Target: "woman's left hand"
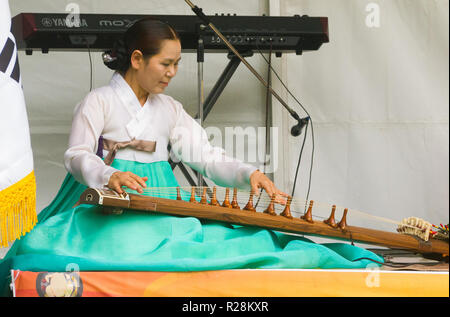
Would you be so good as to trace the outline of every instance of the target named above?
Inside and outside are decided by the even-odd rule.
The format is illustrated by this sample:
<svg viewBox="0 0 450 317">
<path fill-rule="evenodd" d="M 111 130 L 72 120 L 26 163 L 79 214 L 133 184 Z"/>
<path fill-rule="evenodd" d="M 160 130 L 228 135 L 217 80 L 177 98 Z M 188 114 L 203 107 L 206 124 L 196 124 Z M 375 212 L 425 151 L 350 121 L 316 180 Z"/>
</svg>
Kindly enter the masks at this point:
<svg viewBox="0 0 450 317">
<path fill-rule="evenodd" d="M 263 173 L 257 170 L 251 174 L 250 179 L 250 183 L 252 191 L 255 195 L 259 195 L 261 188 L 265 190 L 271 198 L 275 193 L 275 198 L 274 202 L 276 203 L 286 205 L 286 198 L 290 196 L 278 189 L 272 181 Z"/>
</svg>

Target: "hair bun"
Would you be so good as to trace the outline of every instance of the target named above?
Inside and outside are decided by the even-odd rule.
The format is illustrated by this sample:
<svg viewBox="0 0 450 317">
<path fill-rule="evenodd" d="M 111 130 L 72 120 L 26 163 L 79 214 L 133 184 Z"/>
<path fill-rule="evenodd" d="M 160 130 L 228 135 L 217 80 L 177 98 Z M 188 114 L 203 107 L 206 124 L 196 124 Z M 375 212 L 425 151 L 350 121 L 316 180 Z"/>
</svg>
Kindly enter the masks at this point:
<svg viewBox="0 0 450 317">
<path fill-rule="evenodd" d="M 112 50 L 105 51 L 102 55 L 103 61 L 106 66 L 112 70 L 125 71 L 128 69 L 129 57 L 128 51 L 126 47 L 125 43 L 121 38 L 114 43 Z"/>
</svg>

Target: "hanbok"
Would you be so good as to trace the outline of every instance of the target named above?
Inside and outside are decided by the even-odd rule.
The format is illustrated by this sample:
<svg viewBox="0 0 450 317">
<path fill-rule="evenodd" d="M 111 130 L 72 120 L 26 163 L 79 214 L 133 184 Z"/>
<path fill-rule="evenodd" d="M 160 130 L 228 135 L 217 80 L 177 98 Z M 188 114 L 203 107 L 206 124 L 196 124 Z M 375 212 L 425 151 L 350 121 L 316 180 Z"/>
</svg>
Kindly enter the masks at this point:
<svg viewBox="0 0 450 317">
<path fill-rule="evenodd" d="M 150 97 L 142 107 L 133 92 L 120 74 L 116 73 L 108 86 L 95 89 L 76 107 L 68 149 L 65 154 L 64 160 L 68 173 L 54 200 L 38 216 L 38 224 L 26 236 L 16 241 L 0 264 L 0 289 L 3 295 L 9 295 L 10 270 L 63 272 L 74 267 L 82 271 L 195 271 L 239 269 L 364 268 L 373 262 L 367 259 L 383 262 L 382 258 L 370 251 L 347 243 L 316 243 L 309 239 L 296 235 L 289 235 L 275 231 L 198 219 L 193 217 L 181 217 L 127 210 L 120 214 L 105 214 L 99 206 L 82 205 L 74 206 L 82 193 L 87 187 L 101 188 L 106 185 L 109 178 L 115 171 L 129 171 L 142 177 L 148 176 L 147 188 L 179 186 L 168 160 L 173 155 L 221 186 L 249 188 L 249 176 L 257 168 L 226 156 L 224 151 L 209 144 L 205 131 L 184 110 L 181 104 L 170 97 L 162 94 Z M 156 142 L 153 152 L 140 151 L 129 147 L 118 149 L 110 166 L 105 164 L 104 159 L 110 152 L 101 149 L 100 137 L 118 142 L 141 140 Z M 167 150 L 170 143 L 172 154 Z M 187 192 L 183 198 L 188 199 Z"/>
</svg>

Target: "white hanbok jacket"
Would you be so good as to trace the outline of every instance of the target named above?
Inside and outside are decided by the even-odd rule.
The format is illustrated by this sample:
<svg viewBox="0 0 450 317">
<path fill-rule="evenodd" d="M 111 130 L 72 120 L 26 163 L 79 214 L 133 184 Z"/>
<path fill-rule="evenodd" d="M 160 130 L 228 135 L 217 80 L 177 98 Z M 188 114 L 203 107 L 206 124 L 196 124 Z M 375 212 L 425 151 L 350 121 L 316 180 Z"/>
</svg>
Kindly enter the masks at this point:
<svg viewBox="0 0 450 317">
<path fill-rule="evenodd" d="M 142 107 L 132 89 L 119 73 L 114 73 L 109 85 L 94 90 L 75 108 L 68 148 L 64 156 L 65 167 L 78 181 L 90 187 L 101 188 L 107 184 L 111 175 L 118 170 L 110 166 L 106 165 L 100 157 L 96 155 L 99 137 L 118 142 L 125 142 L 133 140 L 156 141 L 156 148 L 154 152 L 139 151 L 132 148 L 124 148 L 117 151 L 115 158 L 145 163 L 161 161 L 167 161 L 169 157 L 168 144 L 172 149 L 171 158 L 175 161 L 180 160 L 213 181 L 219 186 L 234 187 L 248 189 L 250 175 L 255 171 L 256 167 L 226 156 L 224 150 L 213 146 L 209 142 L 205 130 L 184 110 L 182 105 L 172 98 L 163 94 L 151 95 Z M 103 158 L 107 155 L 108 151 L 103 149 Z"/>
</svg>

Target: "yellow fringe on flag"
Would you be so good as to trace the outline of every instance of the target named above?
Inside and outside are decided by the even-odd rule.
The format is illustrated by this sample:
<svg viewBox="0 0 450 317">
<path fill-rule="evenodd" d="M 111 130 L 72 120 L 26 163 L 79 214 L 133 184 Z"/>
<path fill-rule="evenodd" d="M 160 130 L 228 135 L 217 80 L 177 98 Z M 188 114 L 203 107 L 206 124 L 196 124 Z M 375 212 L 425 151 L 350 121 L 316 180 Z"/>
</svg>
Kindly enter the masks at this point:
<svg viewBox="0 0 450 317">
<path fill-rule="evenodd" d="M 33 171 L 18 182 L 8 187 L 0 192 L 0 247 L 7 247 L 10 242 L 18 238 L 19 239 L 33 228 L 37 222 L 36 203 L 36 187 L 34 171 Z"/>
</svg>

